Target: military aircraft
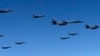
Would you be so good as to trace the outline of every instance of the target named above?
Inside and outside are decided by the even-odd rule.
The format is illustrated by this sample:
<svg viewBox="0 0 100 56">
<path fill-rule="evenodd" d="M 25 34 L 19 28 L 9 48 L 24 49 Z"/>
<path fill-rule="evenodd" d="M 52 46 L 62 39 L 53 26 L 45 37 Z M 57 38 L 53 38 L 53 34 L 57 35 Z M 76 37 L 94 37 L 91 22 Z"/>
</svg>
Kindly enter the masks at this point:
<svg viewBox="0 0 100 56">
<path fill-rule="evenodd" d="M 7 49 L 12 47 L 9 46 L 5 46 L 7 47 L 0 47 L 3 49 Z"/>
<path fill-rule="evenodd" d="M 6 9 L 2 10 L 0 10 L 0 13 L 5 13 L 12 12 L 12 10 Z"/>
<path fill-rule="evenodd" d="M 86 29 L 93 29 L 91 30 L 99 28 L 100 26 L 94 25 L 96 26 L 90 26 L 86 24 L 86 26 L 85 24 Z"/>
<path fill-rule="evenodd" d="M 78 20 L 69 22 L 62 20 L 64 21 L 58 22 L 56 20 L 52 19 L 52 24 L 55 25 L 63 26 L 71 23 L 82 23 L 83 21 Z"/>
<path fill-rule="evenodd" d="M 70 36 L 78 35 L 78 33 L 69 33 Z"/>
<path fill-rule="evenodd" d="M 71 38 L 69 37 L 62 37 L 59 39 L 65 40 Z"/>
<path fill-rule="evenodd" d="M 5 35 L 1 34 L 0 33 L 0 37 L 3 37 Z"/>
<path fill-rule="evenodd" d="M 56 25 L 57 23 L 57 21 L 53 19 L 52 20 L 52 25 Z"/>
<path fill-rule="evenodd" d="M 44 15 L 33 15 L 33 18 L 39 18 L 46 17 Z"/>
<path fill-rule="evenodd" d="M 76 21 L 68 22 L 71 23 L 83 23 L 83 21 L 77 20 Z"/>
<path fill-rule="evenodd" d="M 20 45 L 26 43 L 24 42 L 16 42 L 16 44 Z"/>
</svg>

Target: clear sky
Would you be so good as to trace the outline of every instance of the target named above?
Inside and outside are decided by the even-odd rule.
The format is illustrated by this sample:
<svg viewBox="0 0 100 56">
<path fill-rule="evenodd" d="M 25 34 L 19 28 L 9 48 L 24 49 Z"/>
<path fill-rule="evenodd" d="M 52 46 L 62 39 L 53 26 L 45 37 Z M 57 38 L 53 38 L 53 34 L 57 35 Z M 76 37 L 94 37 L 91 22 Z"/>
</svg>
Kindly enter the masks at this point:
<svg viewBox="0 0 100 56">
<path fill-rule="evenodd" d="M 2 14 L 0 14 L 0 33 L 5 35 L 4 37 L 0 38 L 0 47 L 3 46 L 9 46 L 13 47 L 5 50 L 0 48 L 0 56 L 100 56 L 100 29 L 93 30 L 85 29 L 85 24 L 94 25 L 100 25 L 100 1 L 98 0 L 0 0 L 0 9 L 11 9 L 13 12 Z M 53 18 L 58 21 L 66 20 L 67 21 L 80 20 L 84 21 L 84 23 L 67 25 L 65 26 L 56 26 L 52 25 L 51 20 Z M 71 32 L 79 33 L 79 35 L 71 37 L 70 39 L 66 40 L 60 40 L 60 36 L 65 36 L 63 37 L 69 36 L 68 33 Z M 42 14 L 46 16 L 46 17 L 40 19 L 36 19 L 32 18 L 33 13 L 34 14 L 38 15 L 41 14 Z M 15 41 L 24 41 L 27 43 L 22 45 L 17 45 L 16 46 Z"/>
</svg>

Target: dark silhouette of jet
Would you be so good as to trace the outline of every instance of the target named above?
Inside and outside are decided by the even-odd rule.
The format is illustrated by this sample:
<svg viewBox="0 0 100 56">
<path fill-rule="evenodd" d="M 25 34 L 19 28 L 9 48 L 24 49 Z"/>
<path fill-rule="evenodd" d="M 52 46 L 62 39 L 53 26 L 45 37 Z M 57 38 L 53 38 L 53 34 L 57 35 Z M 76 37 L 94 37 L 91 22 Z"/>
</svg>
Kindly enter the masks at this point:
<svg viewBox="0 0 100 56">
<path fill-rule="evenodd" d="M 2 10 L 0 10 L 0 13 L 5 13 L 12 12 L 12 10 L 6 9 Z"/>
<path fill-rule="evenodd" d="M 77 20 L 75 21 L 70 22 L 64 21 L 63 21 L 57 24 L 60 26 L 62 26 L 72 23 L 83 23 L 83 21 Z"/>
<path fill-rule="evenodd" d="M 69 33 L 70 36 L 78 35 L 78 33 Z"/>
<path fill-rule="evenodd" d="M 7 49 L 12 47 L 8 46 L 6 47 L 0 47 L 3 49 Z"/>
<path fill-rule="evenodd" d="M 52 20 L 52 24 L 55 25 L 64 26 L 68 24 L 75 23 L 82 23 L 83 21 L 78 20 L 69 22 L 62 20 L 64 21 L 59 22 L 53 19 Z"/>
<path fill-rule="evenodd" d="M 83 21 L 77 20 L 76 21 L 68 22 L 71 23 L 83 23 Z"/>
<path fill-rule="evenodd" d="M 0 37 L 3 37 L 5 35 L 1 34 L 0 33 Z"/>
<path fill-rule="evenodd" d="M 65 40 L 71 38 L 69 37 L 62 37 L 59 39 Z"/>
<path fill-rule="evenodd" d="M 88 29 L 93 29 L 91 30 L 98 29 L 100 26 L 94 25 L 95 26 L 90 26 L 86 24 L 85 23 L 85 28 Z"/>
<path fill-rule="evenodd" d="M 33 18 L 39 18 L 46 17 L 44 15 L 33 15 Z"/>
<path fill-rule="evenodd" d="M 52 20 L 52 25 L 57 25 L 57 21 L 53 19 Z"/>
<path fill-rule="evenodd" d="M 20 45 L 26 43 L 24 42 L 16 42 L 16 44 Z"/>
</svg>

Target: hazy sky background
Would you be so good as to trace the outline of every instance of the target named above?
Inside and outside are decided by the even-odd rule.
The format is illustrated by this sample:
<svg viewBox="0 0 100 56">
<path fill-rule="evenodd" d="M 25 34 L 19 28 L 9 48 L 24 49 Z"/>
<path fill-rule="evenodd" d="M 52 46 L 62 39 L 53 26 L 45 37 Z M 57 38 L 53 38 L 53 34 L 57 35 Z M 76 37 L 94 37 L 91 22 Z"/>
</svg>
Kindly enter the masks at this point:
<svg viewBox="0 0 100 56">
<path fill-rule="evenodd" d="M 5 50 L 0 48 L 0 56 L 100 56 L 100 29 L 93 30 L 85 29 L 85 24 L 94 25 L 100 25 L 100 1 L 98 0 L 0 0 L 0 9 L 11 9 L 13 12 L 2 14 L 0 14 L 0 33 L 6 35 L 2 38 L 0 38 L 0 47 L 3 46 L 9 46 L 13 47 Z M 51 20 L 53 18 L 58 21 L 66 20 L 67 21 L 81 20 L 85 22 L 84 23 L 76 24 L 72 24 L 64 26 L 56 26 L 52 25 Z M 66 40 L 60 40 L 60 36 L 67 37 L 65 36 L 69 36 L 68 33 L 71 32 L 79 33 L 80 34 L 76 36 L 72 36 L 70 39 Z M 32 16 L 33 14 L 37 15 L 42 14 L 46 16 L 46 17 L 40 19 L 36 19 L 32 18 Z M 22 45 L 17 45 L 16 46 L 15 41 L 24 41 L 27 43 Z"/>
</svg>

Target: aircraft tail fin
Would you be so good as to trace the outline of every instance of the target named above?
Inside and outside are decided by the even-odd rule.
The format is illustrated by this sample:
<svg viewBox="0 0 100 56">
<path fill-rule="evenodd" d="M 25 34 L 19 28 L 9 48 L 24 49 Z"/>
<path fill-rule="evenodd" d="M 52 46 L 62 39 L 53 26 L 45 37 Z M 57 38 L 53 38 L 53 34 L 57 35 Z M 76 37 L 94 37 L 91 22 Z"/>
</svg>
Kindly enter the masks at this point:
<svg viewBox="0 0 100 56">
<path fill-rule="evenodd" d="M 90 28 L 90 26 L 86 24 L 85 23 L 85 28 L 88 29 Z"/>
</svg>

